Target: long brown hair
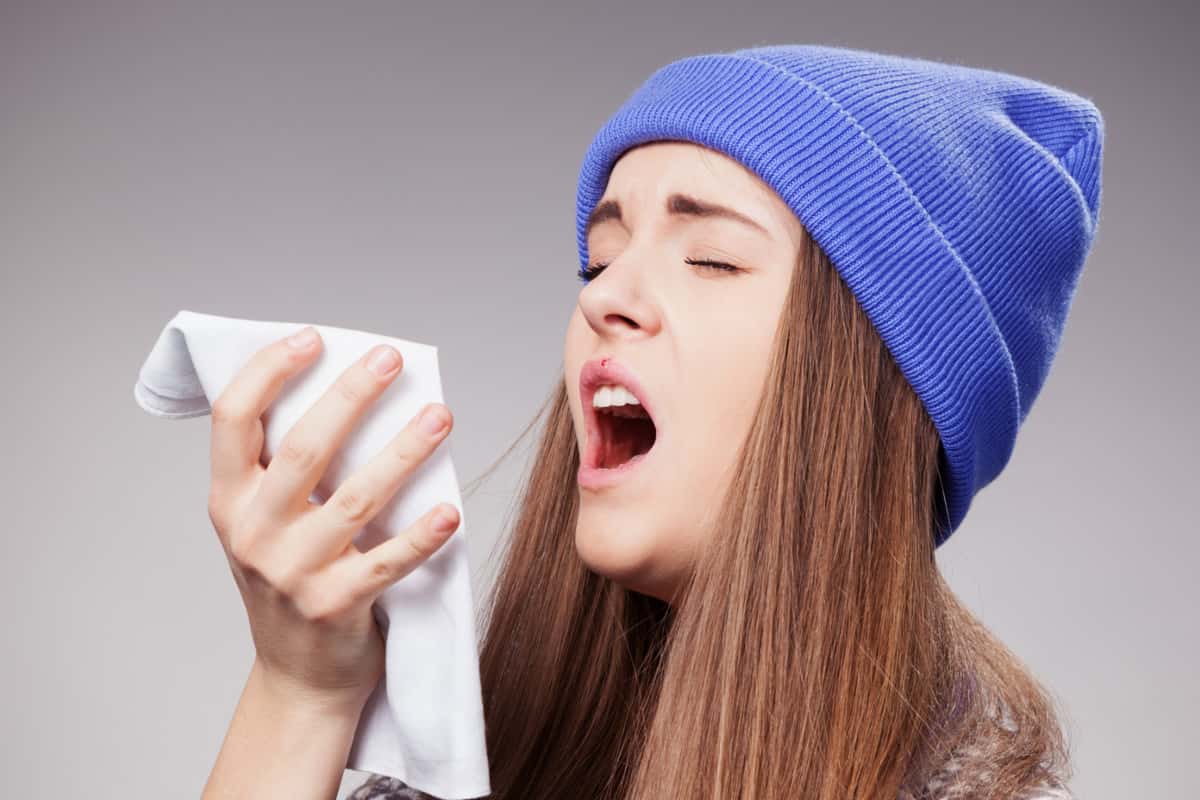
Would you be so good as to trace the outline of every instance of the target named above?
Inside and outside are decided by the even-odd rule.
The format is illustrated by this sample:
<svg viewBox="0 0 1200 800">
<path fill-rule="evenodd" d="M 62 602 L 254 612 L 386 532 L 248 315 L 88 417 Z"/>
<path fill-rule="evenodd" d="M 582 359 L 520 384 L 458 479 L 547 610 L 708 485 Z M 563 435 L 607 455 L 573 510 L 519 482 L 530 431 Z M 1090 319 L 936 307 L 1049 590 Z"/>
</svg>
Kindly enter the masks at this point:
<svg viewBox="0 0 1200 800">
<path fill-rule="evenodd" d="M 1057 785 L 1069 776 L 1069 762 L 1053 699 L 1015 656 L 959 602 L 938 571 L 932 533 L 940 498 L 938 434 L 919 400 L 822 249 L 805 232 L 775 342 L 765 390 L 726 495 L 692 572 L 672 603 L 632 592 L 590 571 L 575 552 L 578 451 L 564 382 L 560 380 L 535 421 L 543 424 L 482 619 L 481 676 L 494 799 L 812 798 L 822 800 L 933 797 L 954 778 L 954 797 L 1015 798 L 1033 786 Z"/>
</svg>

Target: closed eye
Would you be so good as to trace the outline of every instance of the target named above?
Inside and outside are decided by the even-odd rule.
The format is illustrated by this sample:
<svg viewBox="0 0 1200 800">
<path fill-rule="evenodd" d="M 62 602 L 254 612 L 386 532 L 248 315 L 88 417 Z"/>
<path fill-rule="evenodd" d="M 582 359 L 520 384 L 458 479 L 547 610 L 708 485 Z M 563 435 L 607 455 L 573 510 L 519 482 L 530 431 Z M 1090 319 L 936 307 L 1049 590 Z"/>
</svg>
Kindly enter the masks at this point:
<svg viewBox="0 0 1200 800">
<path fill-rule="evenodd" d="M 739 267 L 723 262 L 711 260 L 693 259 L 684 259 L 685 263 L 692 265 L 705 267 L 710 270 L 733 273 L 743 271 Z M 577 275 L 584 284 L 593 279 L 607 267 L 609 263 L 597 263 L 578 269 Z"/>
<path fill-rule="evenodd" d="M 722 271 L 731 272 L 740 272 L 740 268 L 728 263 L 710 260 L 702 260 L 684 259 L 687 264 L 704 266 Z"/>
</svg>

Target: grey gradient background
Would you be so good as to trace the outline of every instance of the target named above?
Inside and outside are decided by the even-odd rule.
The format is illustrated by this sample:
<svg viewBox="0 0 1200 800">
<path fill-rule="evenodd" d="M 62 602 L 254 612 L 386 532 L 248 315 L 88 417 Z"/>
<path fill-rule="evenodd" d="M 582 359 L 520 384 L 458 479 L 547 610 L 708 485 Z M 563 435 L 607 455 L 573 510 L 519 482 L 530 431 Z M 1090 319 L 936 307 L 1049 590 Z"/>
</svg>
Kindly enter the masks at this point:
<svg viewBox="0 0 1200 800">
<path fill-rule="evenodd" d="M 979 494 L 964 525 L 938 554 L 954 588 L 1048 686 L 1064 707 L 1081 798 L 1200 797 L 1194 762 L 1197 673 L 1196 372 L 1194 221 L 1198 116 L 1195 3 L 1041 2 L 612 2 L 435 4 L 5 3 L 0 11 L 0 248 L 4 386 L 0 424 L 5 516 L 0 587 L 3 618 L 2 797 L 196 797 L 211 768 L 253 656 L 244 610 L 206 516 L 208 419 L 167 423 L 136 407 L 131 384 L 158 331 L 177 310 L 354 327 L 439 345 L 446 396 L 458 423 L 448 443 L 464 484 L 492 463 L 535 413 L 561 368 L 563 332 L 575 302 L 574 188 L 581 156 L 598 126 L 652 70 L 683 55 L 791 40 L 854 46 L 1023 73 L 1093 98 L 1107 119 L 1102 221 L 1056 361 L 1004 474 Z M 478 598 L 528 450 L 522 448 L 464 506 Z"/>
</svg>

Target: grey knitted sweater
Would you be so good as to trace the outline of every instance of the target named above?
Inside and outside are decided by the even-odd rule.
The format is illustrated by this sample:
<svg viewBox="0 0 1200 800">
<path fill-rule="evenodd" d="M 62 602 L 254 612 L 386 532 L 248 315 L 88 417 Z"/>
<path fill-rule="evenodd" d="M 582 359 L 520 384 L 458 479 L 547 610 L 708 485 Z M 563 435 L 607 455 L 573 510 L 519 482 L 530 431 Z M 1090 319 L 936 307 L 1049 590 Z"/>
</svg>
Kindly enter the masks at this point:
<svg viewBox="0 0 1200 800">
<path fill-rule="evenodd" d="M 966 753 L 949 760 L 926 784 L 920 793 L 902 792 L 896 800 L 967 800 L 979 796 L 980 787 L 987 785 L 986 768 L 979 768 L 980 760 L 978 754 Z M 409 786 L 396 778 L 372 774 L 365 783 L 355 789 L 345 800 L 437 800 L 439 799 Z M 1045 784 L 1029 795 L 1011 800 L 1075 800 L 1074 796 L 1065 785 Z"/>
</svg>

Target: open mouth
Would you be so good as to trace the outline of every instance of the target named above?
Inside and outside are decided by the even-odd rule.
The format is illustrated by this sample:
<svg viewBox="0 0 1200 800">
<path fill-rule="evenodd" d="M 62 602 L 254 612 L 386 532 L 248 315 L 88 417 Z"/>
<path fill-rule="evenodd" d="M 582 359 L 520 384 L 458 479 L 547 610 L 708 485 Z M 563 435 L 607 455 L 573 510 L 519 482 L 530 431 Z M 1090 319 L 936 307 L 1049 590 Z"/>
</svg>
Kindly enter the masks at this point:
<svg viewBox="0 0 1200 800">
<path fill-rule="evenodd" d="M 649 451 L 656 441 L 656 428 L 649 414 L 638 404 L 594 408 L 595 433 L 597 437 L 592 462 L 599 469 L 614 469 Z"/>
<path fill-rule="evenodd" d="M 654 457 L 651 453 L 661 436 L 655 420 L 659 415 L 656 406 L 657 401 L 648 391 L 634 371 L 611 355 L 588 360 L 580 370 L 579 395 L 586 424 L 586 441 L 577 476 L 580 487 L 592 491 L 599 491 L 616 485 L 637 474 L 641 464 Z"/>
</svg>

